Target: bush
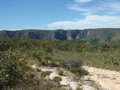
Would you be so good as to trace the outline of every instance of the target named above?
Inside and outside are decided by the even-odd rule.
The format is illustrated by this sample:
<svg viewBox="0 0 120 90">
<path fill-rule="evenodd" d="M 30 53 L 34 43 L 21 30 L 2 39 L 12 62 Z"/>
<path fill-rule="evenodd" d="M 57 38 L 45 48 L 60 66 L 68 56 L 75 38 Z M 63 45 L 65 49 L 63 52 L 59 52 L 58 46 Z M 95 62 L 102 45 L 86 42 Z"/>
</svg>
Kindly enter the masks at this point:
<svg viewBox="0 0 120 90">
<path fill-rule="evenodd" d="M 41 74 L 41 76 L 45 77 L 50 75 L 51 73 L 51 71 L 42 71 Z"/>
<path fill-rule="evenodd" d="M 52 57 L 51 56 L 47 56 L 43 58 L 46 60 L 52 60 Z"/>
<path fill-rule="evenodd" d="M 115 61 L 114 63 L 113 61 L 113 65 L 119 65 L 119 63 Z"/>
<path fill-rule="evenodd" d="M 58 67 L 59 66 L 56 61 L 51 61 L 49 65 L 52 67 Z"/>
<path fill-rule="evenodd" d="M 20 82 L 18 81 L 24 79 L 24 77 L 23 77 L 25 73 L 26 72 L 22 70 L 24 70 L 23 67 L 25 68 L 26 65 L 21 65 L 17 55 L 15 55 L 9 52 L 5 52 L 4 54 L 1 54 L 0 59 L 0 85 L 1 87 L 10 86 L 11 87 L 17 84 L 18 83 Z"/>
<path fill-rule="evenodd" d="M 55 78 L 54 76 L 54 80 L 53 78 L 54 82 L 60 83 L 61 80 L 62 82 L 62 78 L 57 76 Z"/>
<path fill-rule="evenodd" d="M 33 51 L 30 56 L 34 59 L 36 59 L 40 61 L 42 60 L 42 56 L 40 52 L 36 51 Z"/>
<path fill-rule="evenodd" d="M 63 70 L 59 70 L 58 75 L 63 76 L 64 75 L 64 71 Z"/>
<path fill-rule="evenodd" d="M 46 64 L 48 63 L 44 60 L 40 62 L 42 63 L 41 64 L 44 66 L 48 65 Z"/>
<path fill-rule="evenodd" d="M 69 71 L 80 77 L 86 75 L 90 74 L 85 70 L 80 68 L 71 68 L 67 70 L 69 70 Z"/>
<path fill-rule="evenodd" d="M 37 72 L 41 72 L 41 69 L 37 68 Z"/>
<path fill-rule="evenodd" d="M 79 58 L 69 58 L 69 59 L 65 61 L 65 67 L 71 68 L 72 67 L 81 67 L 82 65 L 82 60 Z"/>
<path fill-rule="evenodd" d="M 78 88 L 75 90 L 82 90 L 82 88 Z"/>
<path fill-rule="evenodd" d="M 58 89 L 59 90 L 60 89 L 59 85 L 55 84 L 54 81 L 50 81 L 45 79 L 46 78 L 38 78 L 40 79 L 36 78 L 27 78 L 29 79 L 21 82 L 23 83 L 19 83 L 15 88 L 11 89 L 9 88 L 4 90 L 22 90 L 20 89 L 25 90 L 57 90 Z"/>
</svg>

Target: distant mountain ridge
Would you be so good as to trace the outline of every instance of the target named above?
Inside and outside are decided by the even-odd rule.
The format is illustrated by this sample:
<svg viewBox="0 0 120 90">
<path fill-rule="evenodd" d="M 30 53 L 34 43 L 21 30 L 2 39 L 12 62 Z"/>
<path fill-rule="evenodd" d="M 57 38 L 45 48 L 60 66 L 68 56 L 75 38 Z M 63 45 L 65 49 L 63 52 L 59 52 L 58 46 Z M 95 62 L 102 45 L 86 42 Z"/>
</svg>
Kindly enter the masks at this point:
<svg viewBox="0 0 120 90">
<path fill-rule="evenodd" d="M 112 42 L 112 41 L 114 42 L 115 41 L 119 42 L 120 40 L 120 28 L 102 28 L 100 29 L 90 29 L 78 30 L 80 29 L 76 30 L 61 30 L 63 29 L 55 30 L 40 30 L 32 29 L 24 30 L 8 31 L 6 30 L 0 31 L 0 39 L 4 39 L 8 40 L 16 38 L 21 39 L 32 39 L 47 40 L 51 40 L 55 39 L 62 40 L 80 40 L 84 39 L 98 41 L 108 41 Z"/>
</svg>

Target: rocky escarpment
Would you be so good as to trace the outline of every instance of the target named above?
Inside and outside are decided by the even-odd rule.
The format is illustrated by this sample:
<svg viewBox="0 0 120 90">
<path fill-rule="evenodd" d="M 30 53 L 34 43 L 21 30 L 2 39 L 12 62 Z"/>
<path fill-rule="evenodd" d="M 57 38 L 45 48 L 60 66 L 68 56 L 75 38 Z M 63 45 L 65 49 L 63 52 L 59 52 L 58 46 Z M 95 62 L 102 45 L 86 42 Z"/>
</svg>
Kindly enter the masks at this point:
<svg viewBox="0 0 120 90">
<path fill-rule="evenodd" d="M 6 40 L 15 39 L 32 39 L 47 40 L 51 40 L 55 39 L 62 40 L 91 40 L 93 42 L 97 43 L 101 41 L 101 42 L 105 41 L 106 43 L 106 41 L 111 42 L 120 42 L 120 29 L 115 29 L 109 28 L 111 29 L 107 28 L 109 29 L 93 29 L 77 30 L 61 30 L 63 29 L 57 30 L 34 30 L 36 29 L 22 30 L 11 31 L 9 30 L 10 31 L 6 30 L 0 31 L 0 39 L 8 39 Z"/>
</svg>

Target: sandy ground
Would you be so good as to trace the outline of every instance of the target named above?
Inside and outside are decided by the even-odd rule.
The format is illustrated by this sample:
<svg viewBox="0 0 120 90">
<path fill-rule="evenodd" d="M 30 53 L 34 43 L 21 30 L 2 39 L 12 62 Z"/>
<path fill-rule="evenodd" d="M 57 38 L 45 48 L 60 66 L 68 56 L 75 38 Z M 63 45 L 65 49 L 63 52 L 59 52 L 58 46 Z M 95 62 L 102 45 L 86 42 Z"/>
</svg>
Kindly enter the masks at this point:
<svg viewBox="0 0 120 90">
<path fill-rule="evenodd" d="M 56 76 L 58 76 L 62 78 L 62 82 L 61 80 L 60 85 L 64 87 L 69 90 L 69 86 L 72 90 L 76 90 L 77 87 L 80 87 L 84 90 L 99 90 L 97 89 L 93 86 L 92 87 L 89 83 L 85 84 L 87 83 L 81 84 L 83 82 L 79 81 L 75 81 L 74 78 L 73 80 L 74 74 L 70 73 L 70 72 L 65 70 L 62 68 L 60 69 L 63 69 L 66 74 L 65 76 L 59 76 L 58 73 L 58 68 L 53 67 L 55 68 L 47 67 L 37 67 L 36 65 L 32 65 L 32 68 L 36 69 L 37 68 L 41 69 L 43 71 L 51 71 L 52 73 L 48 76 L 50 80 L 51 78 L 51 80 Z M 104 80 L 103 78 L 108 78 L 104 76 L 106 75 L 101 74 L 105 72 L 101 71 L 98 71 L 103 69 L 99 69 L 91 67 L 84 66 L 83 68 L 84 68 L 91 73 L 89 74 L 91 75 L 88 75 L 82 78 L 86 78 L 84 79 L 85 83 L 88 79 L 91 80 L 89 79 L 93 80 L 101 85 L 102 88 L 103 86 L 104 90 L 120 90 L 120 89 L 115 89 L 117 88 L 111 89 L 107 89 L 110 87 L 106 86 L 110 84 L 108 83 L 111 83 L 106 81 L 107 85 L 105 83 L 101 83 L 103 82 L 107 79 Z M 118 75 L 119 77 L 119 72 Z M 111 78 L 114 79 L 116 78 Z M 116 75 L 115 77 L 117 77 Z M 101 79 L 102 77 L 102 81 Z"/>
<path fill-rule="evenodd" d="M 120 72 L 112 71 L 104 69 L 95 68 L 93 67 L 83 66 L 83 68 L 87 70 L 90 74 L 91 75 L 85 77 L 89 79 L 87 80 L 92 80 L 98 83 L 102 88 L 102 90 L 120 90 Z"/>
<path fill-rule="evenodd" d="M 41 70 L 44 71 L 52 71 L 52 72 L 49 76 L 49 77 L 51 80 L 56 76 L 58 76 L 62 78 L 62 82 L 61 80 L 60 85 L 64 86 L 69 88 L 70 87 L 73 89 L 71 90 L 76 90 L 76 89 L 78 85 L 78 83 L 72 80 L 72 74 L 68 73 L 70 74 L 63 76 L 59 76 L 57 72 L 57 68 L 53 68 L 45 67 L 41 67 Z M 69 73 L 66 71 L 65 71 L 65 72 Z"/>
<path fill-rule="evenodd" d="M 98 90 L 88 85 L 83 85 L 82 88 L 84 90 Z"/>
<path fill-rule="evenodd" d="M 57 76 L 61 77 L 62 79 L 62 81 L 60 83 L 61 86 L 66 87 L 66 90 L 68 90 L 69 90 L 69 86 L 72 90 L 76 90 L 78 86 L 79 87 L 80 87 L 84 90 L 98 90 L 93 87 L 89 85 L 85 84 L 84 84 L 81 86 L 79 86 L 79 83 L 82 81 L 77 82 L 79 81 L 75 81 L 74 78 L 73 80 L 74 74 L 70 73 L 70 72 L 63 69 L 66 74 L 65 76 L 60 76 L 58 75 L 58 71 L 57 68 L 43 67 L 41 67 L 41 70 L 44 71 L 52 71 L 52 72 L 49 76 L 49 77 L 51 80 L 56 76 Z M 68 89 L 67 89 L 67 88 L 68 88 Z"/>
</svg>

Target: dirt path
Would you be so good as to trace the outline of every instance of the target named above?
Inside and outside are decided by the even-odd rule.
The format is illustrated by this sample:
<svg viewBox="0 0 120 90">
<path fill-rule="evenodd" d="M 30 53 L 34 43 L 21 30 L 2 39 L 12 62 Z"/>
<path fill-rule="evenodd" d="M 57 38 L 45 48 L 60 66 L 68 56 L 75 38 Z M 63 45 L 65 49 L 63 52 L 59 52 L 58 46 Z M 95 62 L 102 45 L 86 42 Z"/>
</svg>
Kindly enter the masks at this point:
<svg viewBox="0 0 120 90">
<path fill-rule="evenodd" d="M 93 67 L 83 66 L 83 68 L 87 70 L 87 71 L 91 74 L 85 77 L 86 78 L 89 80 L 92 80 L 96 82 L 101 86 L 102 90 L 120 90 L 120 72 L 112 71 L 104 69 L 95 68 Z"/>
</svg>

